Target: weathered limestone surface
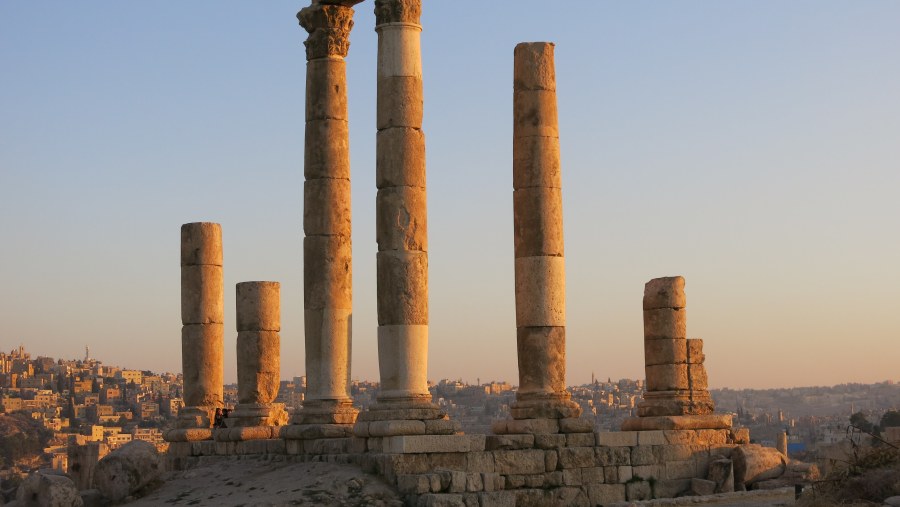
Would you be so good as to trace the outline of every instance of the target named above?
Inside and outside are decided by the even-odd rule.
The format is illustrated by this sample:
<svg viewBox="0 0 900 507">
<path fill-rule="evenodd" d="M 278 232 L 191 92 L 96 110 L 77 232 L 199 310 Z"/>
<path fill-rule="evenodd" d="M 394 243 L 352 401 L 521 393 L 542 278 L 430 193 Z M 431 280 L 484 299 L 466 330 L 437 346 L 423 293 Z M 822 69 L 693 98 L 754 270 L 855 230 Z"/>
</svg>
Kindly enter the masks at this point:
<svg viewBox="0 0 900 507">
<path fill-rule="evenodd" d="M 318 428 L 322 432 L 282 441 L 266 433 L 257 440 L 239 440 L 217 432 L 215 442 L 179 442 L 170 447 L 170 459 L 183 467 L 202 457 L 256 454 L 283 454 L 287 460 L 317 460 L 358 463 L 366 472 L 378 474 L 397 487 L 408 505 L 604 505 L 615 502 L 680 496 L 699 486 L 713 487 L 720 491 L 729 486 L 731 457 L 736 451 L 731 430 L 687 430 L 598 433 L 545 433 L 566 426 L 565 419 L 532 420 L 545 426 L 537 432 L 499 435 L 438 435 L 421 433 L 430 421 L 415 420 L 370 422 L 370 427 L 377 435 L 401 422 L 420 433 L 346 438 L 343 432 L 345 425 L 295 425 L 281 428 L 282 434 L 290 430 Z M 520 419 L 508 423 L 526 423 Z"/>
<path fill-rule="evenodd" d="M 282 404 L 273 403 L 277 395 L 280 381 L 280 284 L 276 282 L 257 281 L 237 283 L 236 288 L 237 349 L 238 405 L 225 421 L 229 427 L 282 425 L 288 420 Z"/>
<path fill-rule="evenodd" d="M 555 73 L 552 43 L 536 42 L 517 44 L 514 53 L 514 123 L 513 152 L 515 287 L 519 389 L 510 413 L 514 419 L 530 420 L 576 418 L 580 415 L 580 407 L 571 401 L 565 385 L 565 273 Z M 516 423 L 502 421 L 492 427 L 496 433 L 513 433 Z M 530 425 L 536 432 L 541 423 L 534 423 Z"/>
<path fill-rule="evenodd" d="M 161 475 L 164 470 L 162 461 L 154 445 L 144 441 L 136 440 L 126 444 L 107 455 L 99 462 L 94 475 L 94 486 L 106 497 L 114 502 L 120 502 Z"/>
<path fill-rule="evenodd" d="M 314 1 L 298 13 L 298 20 L 309 35 L 305 42 L 307 59 L 305 155 L 304 164 L 304 301 L 307 395 L 302 407 L 291 420 L 296 424 L 350 424 L 356 419 L 356 412 L 349 397 L 352 300 L 351 192 L 345 58 L 349 49 L 349 38 L 353 23 L 353 7 L 362 0 Z M 294 430 L 292 435 L 304 434 L 302 430 Z"/>
<path fill-rule="evenodd" d="M 68 474 L 74 482 L 78 490 L 86 490 L 92 487 L 94 472 L 99 461 L 101 459 L 109 453 L 109 448 L 105 443 L 99 442 L 91 442 L 82 446 L 68 446 L 67 452 L 68 464 Z"/>
<path fill-rule="evenodd" d="M 83 503 L 78 489 L 72 479 L 55 470 L 41 469 L 30 473 L 22 482 L 17 489 L 14 501 L 6 505 L 35 506 L 62 506 L 81 507 Z"/>
<path fill-rule="evenodd" d="M 734 466 L 734 477 L 735 485 L 742 485 L 749 486 L 755 483 L 779 477 L 785 472 L 787 464 L 787 458 L 775 448 L 761 446 L 757 444 L 751 444 L 738 447 L 732 455 Z"/>
<path fill-rule="evenodd" d="M 707 479 L 715 483 L 714 493 L 726 493 L 734 491 L 734 468 L 732 459 L 722 458 L 710 460 L 707 476 Z"/>
<path fill-rule="evenodd" d="M 653 279 L 646 284 L 643 299 L 646 384 L 647 391 L 638 406 L 638 418 L 627 419 L 623 425 L 623 430 L 718 428 L 730 428 L 731 417 L 712 414 L 715 406 L 708 392 L 708 379 L 704 364 L 705 357 L 702 350 L 703 340 L 687 338 L 686 296 L 684 290 L 684 277 L 677 276 Z"/>
<path fill-rule="evenodd" d="M 221 225 L 214 223 L 200 222 L 184 224 L 181 228 L 181 278 L 182 356 L 185 406 L 179 414 L 178 428 L 210 428 L 211 415 L 215 408 L 223 406 L 223 383 L 224 296 L 223 285 Z"/>
<path fill-rule="evenodd" d="M 376 402 L 360 415 L 353 434 L 387 436 L 439 433 L 458 430 L 454 423 L 426 426 L 426 420 L 445 420 L 446 416 L 432 404 L 427 384 L 428 318 L 428 247 L 425 139 L 422 131 L 423 105 L 420 36 L 421 0 L 375 0 L 375 10 L 378 41 L 377 84 L 376 203 L 378 352 L 381 389 Z"/>
</svg>

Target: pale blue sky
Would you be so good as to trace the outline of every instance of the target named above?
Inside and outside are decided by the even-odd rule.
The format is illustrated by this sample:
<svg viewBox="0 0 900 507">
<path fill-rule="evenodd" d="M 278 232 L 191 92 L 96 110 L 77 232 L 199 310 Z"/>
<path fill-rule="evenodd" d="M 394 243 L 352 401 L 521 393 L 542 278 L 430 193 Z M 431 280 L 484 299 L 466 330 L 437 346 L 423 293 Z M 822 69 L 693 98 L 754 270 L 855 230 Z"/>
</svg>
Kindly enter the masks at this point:
<svg viewBox="0 0 900 507">
<path fill-rule="evenodd" d="M 643 284 L 653 277 L 680 274 L 687 278 L 689 335 L 704 338 L 711 385 L 760 387 L 900 380 L 900 233 L 900 3 L 892 1 L 794 1 L 666 2 L 425 0 L 422 37 L 428 165 L 431 296 L 430 377 L 517 381 L 513 285 L 512 196 L 512 52 L 516 42 L 546 40 L 556 42 L 568 285 L 568 381 L 643 376 L 641 301 Z M 86 343 L 105 362 L 133 368 L 180 371 L 178 229 L 185 221 L 219 221 L 224 229 L 226 294 L 226 380 L 235 380 L 234 284 L 248 279 L 282 282 L 282 376 L 303 375 L 301 219 L 305 34 L 293 16 L 306 2 L 268 1 L 125 2 L 59 1 L 0 2 L 0 350 L 24 343 L 35 354 L 79 358 Z M 358 5 L 348 67 L 353 184 L 355 296 L 353 378 L 377 379 L 374 233 L 375 41 L 371 0 Z"/>
</svg>

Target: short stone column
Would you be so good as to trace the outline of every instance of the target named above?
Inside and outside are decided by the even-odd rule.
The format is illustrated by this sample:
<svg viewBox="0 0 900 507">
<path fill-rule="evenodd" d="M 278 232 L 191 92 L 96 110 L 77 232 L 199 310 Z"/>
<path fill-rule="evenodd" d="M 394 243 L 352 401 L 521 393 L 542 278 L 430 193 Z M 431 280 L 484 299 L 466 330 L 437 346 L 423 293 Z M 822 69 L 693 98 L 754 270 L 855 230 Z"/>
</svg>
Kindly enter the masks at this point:
<svg viewBox="0 0 900 507">
<path fill-rule="evenodd" d="M 513 182 L 516 321 L 519 375 L 519 388 L 510 412 L 514 419 L 550 418 L 555 419 L 579 417 L 581 410 L 570 398 L 565 381 L 566 356 L 565 347 L 565 280 L 561 185 L 554 54 L 554 44 L 547 42 L 519 43 L 514 50 L 514 77 Z"/>
<path fill-rule="evenodd" d="M 179 428 L 210 428 L 216 408 L 223 407 L 224 372 L 223 366 L 224 305 L 221 226 L 217 223 L 199 222 L 184 224 L 181 228 L 181 282 L 182 352 L 184 399 L 185 406 L 179 413 L 177 424 Z M 202 432 L 193 432 L 194 438 L 204 438 Z"/>
<path fill-rule="evenodd" d="M 315 1 L 297 14 L 300 24 L 310 34 L 305 42 L 307 63 L 306 82 L 306 123 L 304 169 L 304 305 L 307 390 L 303 405 L 292 418 L 293 424 L 345 424 L 348 434 L 358 412 L 353 406 L 349 393 L 350 380 L 352 299 L 351 202 L 349 138 L 345 60 L 349 47 L 349 37 L 353 24 L 353 6 L 362 0 Z"/>
<path fill-rule="evenodd" d="M 627 419 L 623 424 L 623 430 L 680 429 L 723 429 L 731 427 L 731 416 L 713 414 L 714 404 L 708 390 L 708 382 L 704 363 L 703 340 L 687 338 L 685 282 L 683 277 L 677 276 L 653 279 L 645 285 L 643 305 L 646 389 L 637 411 L 639 417 Z"/>
<path fill-rule="evenodd" d="M 282 403 L 273 403 L 277 396 L 280 384 L 280 283 L 268 281 L 239 282 L 236 286 L 237 354 L 238 404 L 225 420 L 227 427 L 278 426 L 287 423 L 287 416 Z"/>
<path fill-rule="evenodd" d="M 428 332 L 428 264 L 425 141 L 422 129 L 423 99 L 420 34 L 421 0 L 375 0 L 376 31 L 378 35 L 377 85 L 376 204 L 378 352 L 380 385 L 377 401 L 361 414 L 354 430 L 355 435 L 376 437 L 419 434 L 454 434 L 459 426 L 432 403 L 427 383 Z"/>
<path fill-rule="evenodd" d="M 776 448 L 777 450 L 786 456 L 788 455 L 788 438 L 787 433 L 784 429 L 777 435 Z"/>
</svg>

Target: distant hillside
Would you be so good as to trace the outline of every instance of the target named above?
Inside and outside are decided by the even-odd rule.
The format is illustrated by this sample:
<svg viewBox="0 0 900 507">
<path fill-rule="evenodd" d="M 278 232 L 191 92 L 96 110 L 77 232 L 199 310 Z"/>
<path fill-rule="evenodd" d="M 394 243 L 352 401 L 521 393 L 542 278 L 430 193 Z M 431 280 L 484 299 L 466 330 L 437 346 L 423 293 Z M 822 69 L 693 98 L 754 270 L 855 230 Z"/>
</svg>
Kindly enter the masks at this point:
<svg viewBox="0 0 900 507">
<path fill-rule="evenodd" d="M 15 413 L 10 415 L 0 415 L 0 468 L 8 468 L 16 464 L 35 462 L 40 458 L 52 435 L 51 431 L 45 429 L 36 421 L 22 413 Z"/>
</svg>

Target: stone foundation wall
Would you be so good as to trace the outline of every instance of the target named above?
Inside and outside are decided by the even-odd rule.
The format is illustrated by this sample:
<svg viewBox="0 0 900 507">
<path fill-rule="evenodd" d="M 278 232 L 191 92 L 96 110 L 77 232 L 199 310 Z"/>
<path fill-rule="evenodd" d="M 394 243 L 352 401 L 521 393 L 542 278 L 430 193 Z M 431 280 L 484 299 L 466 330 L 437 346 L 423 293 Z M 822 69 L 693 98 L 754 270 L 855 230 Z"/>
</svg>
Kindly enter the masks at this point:
<svg viewBox="0 0 900 507">
<path fill-rule="evenodd" d="M 273 455 L 301 461 L 323 461 L 358 464 L 366 472 L 380 475 L 397 487 L 409 505 L 597 505 L 621 501 L 672 497 L 691 490 L 697 479 L 707 480 L 711 461 L 729 457 L 736 444 L 731 430 L 660 430 L 625 432 L 485 435 L 414 435 L 367 438 L 357 437 L 295 440 L 275 438 L 237 441 L 172 442 L 169 451 L 170 467 L 185 468 L 212 456 Z"/>
</svg>

